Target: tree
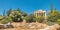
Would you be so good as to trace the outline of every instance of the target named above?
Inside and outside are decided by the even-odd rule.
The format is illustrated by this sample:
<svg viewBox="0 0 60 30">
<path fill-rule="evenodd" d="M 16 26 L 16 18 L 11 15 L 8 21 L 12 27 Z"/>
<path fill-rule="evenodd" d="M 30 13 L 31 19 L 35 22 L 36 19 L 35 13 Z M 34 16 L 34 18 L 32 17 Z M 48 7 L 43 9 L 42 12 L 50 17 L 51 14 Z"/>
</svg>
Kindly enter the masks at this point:
<svg viewBox="0 0 60 30">
<path fill-rule="evenodd" d="M 23 12 L 21 12 L 22 16 L 26 17 L 27 15 L 27 13 Z"/>
<path fill-rule="evenodd" d="M 5 11 L 4 9 L 3 16 L 5 16 Z"/>
<path fill-rule="evenodd" d="M 58 20 L 60 18 L 60 14 L 55 8 L 55 11 L 54 9 L 52 13 L 50 12 L 48 16 L 48 19 L 46 20 L 53 22 L 57 22 L 57 18 Z"/>
<path fill-rule="evenodd" d="M 12 10 L 13 9 L 9 9 L 7 12 L 7 16 L 9 16 Z"/>
<path fill-rule="evenodd" d="M 17 21 L 22 21 L 21 17 L 21 13 L 18 11 L 14 11 L 14 14 L 12 14 L 13 21 L 17 22 L 15 21 L 19 22 Z"/>
<path fill-rule="evenodd" d="M 12 21 L 17 22 L 22 22 L 23 21 L 22 16 L 26 17 L 28 15 L 24 12 L 21 12 L 19 8 L 15 10 L 11 10 L 11 8 L 7 13 L 8 16 L 12 18 Z"/>
<path fill-rule="evenodd" d="M 21 12 L 19 8 L 17 8 L 17 11 Z"/>
<path fill-rule="evenodd" d="M 18 10 L 20 9 L 14 10 L 10 11 L 12 10 L 10 9 L 7 15 L 12 18 L 12 21 L 17 22 L 23 21 L 22 20 L 21 15 L 22 17 L 21 13 L 22 12 Z"/>
</svg>

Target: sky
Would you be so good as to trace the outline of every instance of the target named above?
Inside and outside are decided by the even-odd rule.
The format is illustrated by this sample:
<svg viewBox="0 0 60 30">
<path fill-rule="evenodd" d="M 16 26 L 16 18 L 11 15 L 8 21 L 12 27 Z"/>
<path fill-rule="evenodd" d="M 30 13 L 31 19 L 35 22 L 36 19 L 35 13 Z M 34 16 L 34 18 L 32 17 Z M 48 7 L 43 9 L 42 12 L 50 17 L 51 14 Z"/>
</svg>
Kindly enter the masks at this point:
<svg viewBox="0 0 60 30">
<path fill-rule="evenodd" d="M 5 9 L 5 11 L 8 11 L 10 8 L 15 9 L 20 8 L 20 10 L 27 13 L 28 14 L 30 14 L 37 10 L 41 9 L 47 11 L 47 13 L 50 9 L 50 5 L 52 2 L 53 6 L 53 10 L 55 7 L 59 12 L 60 10 L 59 6 L 60 8 L 60 0 L 0 0 L 0 15 L 2 15 Z"/>
</svg>

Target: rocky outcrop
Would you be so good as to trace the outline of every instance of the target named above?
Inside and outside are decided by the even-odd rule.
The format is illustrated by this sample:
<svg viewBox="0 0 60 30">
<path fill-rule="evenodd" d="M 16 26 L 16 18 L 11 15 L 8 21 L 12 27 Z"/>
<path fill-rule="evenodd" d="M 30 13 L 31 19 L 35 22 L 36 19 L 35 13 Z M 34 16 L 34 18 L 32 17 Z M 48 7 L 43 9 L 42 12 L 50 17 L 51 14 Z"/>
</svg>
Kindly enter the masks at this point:
<svg viewBox="0 0 60 30">
<path fill-rule="evenodd" d="M 6 23 L 8 24 L 0 24 L 0 29 L 11 28 L 13 28 L 13 25 L 10 23 Z"/>
</svg>

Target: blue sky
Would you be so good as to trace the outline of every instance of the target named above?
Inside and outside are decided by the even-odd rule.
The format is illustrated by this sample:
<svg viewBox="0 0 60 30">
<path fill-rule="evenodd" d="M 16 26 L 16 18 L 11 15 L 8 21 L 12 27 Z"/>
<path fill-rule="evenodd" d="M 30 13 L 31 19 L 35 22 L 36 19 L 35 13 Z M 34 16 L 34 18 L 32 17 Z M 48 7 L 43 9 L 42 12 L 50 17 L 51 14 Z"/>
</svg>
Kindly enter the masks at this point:
<svg viewBox="0 0 60 30">
<path fill-rule="evenodd" d="M 60 8 L 60 0 L 0 0 L 0 14 L 1 16 L 5 8 L 5 11 L 9 10 L 10 8 L 15 9 L 19 8 L 22 9 L 20 10 L 29 14 L 35 12 L 33 11 L 41 9 L 44 10 L 49 11 L 50 9 L 50 4 L 52 3 L 53 4 L 53 8 L 55 8 L 56 7 L 59 12 L 60 10 L 59 6 Z"/>
</svg>

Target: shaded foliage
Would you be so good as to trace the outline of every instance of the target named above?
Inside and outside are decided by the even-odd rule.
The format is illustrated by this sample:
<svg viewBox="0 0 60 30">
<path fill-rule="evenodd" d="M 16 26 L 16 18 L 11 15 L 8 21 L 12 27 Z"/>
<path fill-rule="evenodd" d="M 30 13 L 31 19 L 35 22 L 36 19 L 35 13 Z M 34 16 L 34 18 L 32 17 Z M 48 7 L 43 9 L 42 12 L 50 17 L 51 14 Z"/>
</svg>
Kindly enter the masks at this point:
<svg viewBox="0 0 60 30">
<path fill-rule="evenodd" d="M 47 21 L 53 22 L 57 23 L 57 20 L 60 19 L 60 12 L 59 12 L 56 10 L 55 10 L 51 13 L 50 11 L 49 13 Z M 58 22 L 58 24 L 59 24 L 59 23 Z"/>
<path fill-rule="evenodd" d="M 26 21 L 29 22 L 34 22 L 33 17 L 34 19 L 34 15 L 33 14 L 29 14 L 31 15 L 27 16 Z"/>
</svg>

